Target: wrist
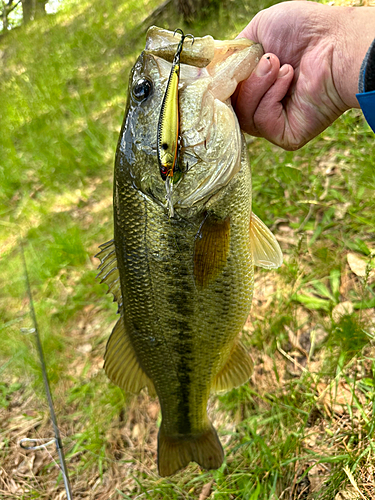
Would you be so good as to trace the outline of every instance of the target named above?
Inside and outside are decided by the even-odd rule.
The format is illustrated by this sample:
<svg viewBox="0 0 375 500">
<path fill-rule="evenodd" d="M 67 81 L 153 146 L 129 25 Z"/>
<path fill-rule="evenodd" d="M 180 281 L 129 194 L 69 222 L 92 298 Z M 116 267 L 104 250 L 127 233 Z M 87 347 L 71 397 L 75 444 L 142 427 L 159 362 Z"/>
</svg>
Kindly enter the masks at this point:
<svg viewBox="0 0 375 500">
<path fill-rule="evenodd" d="M 358 80 L 362 62 L 375 36 L 375 9 L 372 7 L 335 7 L 340 10 L 340 23 L 333 63 L 333 77 L 336 88 L 341 99 L 348 108 L 359 108 L 359 104 L 356 98 L 356 94 L 358 91 Z"/>
</svg>

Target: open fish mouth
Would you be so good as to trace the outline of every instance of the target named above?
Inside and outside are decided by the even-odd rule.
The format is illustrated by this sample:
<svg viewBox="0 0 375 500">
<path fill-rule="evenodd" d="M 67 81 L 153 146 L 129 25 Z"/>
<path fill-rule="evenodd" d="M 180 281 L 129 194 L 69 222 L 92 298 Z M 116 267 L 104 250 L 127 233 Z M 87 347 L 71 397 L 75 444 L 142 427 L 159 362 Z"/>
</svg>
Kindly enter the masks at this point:
<svg viewBox="0 0 375 500">
<path fill-rule="evenodd" d="M 249 77 L 263 53 L 262 46 L 246 39 L 238 39 L 231 41 L 218 41 L 209 36 L 194 39 L 194 43 L 186 40 L 180 55 L 181 69 L 179 89 L 180 137 L 180 153 L 179 157 L 180 169 L 184 174 L 171 193 L 169 202 L 177 209 L 191 208 L 198 203 L 206 201 L 228 183 L 241 168 L 241 132 L 236 116 L 231 106 L 230 98 L 239 83 Z M 172 32 L 151 26 L 147 34 L 145 53 L 154 58 L 162 85 L 166 86 L 171 68 L 171 64 L 180 38 Z"/>
</svg>

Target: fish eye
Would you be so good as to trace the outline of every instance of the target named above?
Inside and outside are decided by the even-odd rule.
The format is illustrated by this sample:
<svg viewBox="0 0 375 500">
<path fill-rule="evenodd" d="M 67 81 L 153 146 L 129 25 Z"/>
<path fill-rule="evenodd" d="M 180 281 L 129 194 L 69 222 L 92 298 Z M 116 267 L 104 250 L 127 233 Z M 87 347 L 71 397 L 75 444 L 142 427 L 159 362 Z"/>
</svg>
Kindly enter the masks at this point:
<svg viewBox="0 0 375 500">
<path fill-rule="evenodd" d="M 140 102 L 148 98 L 152 90 L 152 82 L 147 78 L 142 78 L 137 81 L 132 90 L 133 97 L 138 101 Z"/>
</svg>

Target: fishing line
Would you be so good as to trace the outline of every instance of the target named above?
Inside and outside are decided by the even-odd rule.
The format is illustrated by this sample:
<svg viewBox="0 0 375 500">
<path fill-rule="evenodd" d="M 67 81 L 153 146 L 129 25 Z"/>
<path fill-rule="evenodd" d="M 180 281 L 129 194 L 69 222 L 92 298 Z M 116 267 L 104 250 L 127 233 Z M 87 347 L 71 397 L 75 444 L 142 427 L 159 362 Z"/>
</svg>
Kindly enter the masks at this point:
<svg viewBox="0 0 375 500">
<path fill-rule="evenodd" d="M 54 440 L 58 454 L 60 463 L 60 469 L 62 473 L 65 488 L 67 497 L 67 500 L 72 500 L 71 488 L 61 438 L 58 426 L 55 412 L 48 378 L 46 365 L 38 328 L 32 295 L 29 277 L 26 262 L 23 239 L 21 239 L 20 242 L 26 285 L 30 308 L 30 312 L 34 328 L 35 338 L 40 362 L 41 366 L 45 391 L 49 407 L 50 415 L 54 432 Z M 40 447 L 36 446 L 29 446 L 25 445 L 26 440 L 24 438 L 20 444 L 23 449 L 35 449 L 44 448 L 51 443 L 46 443 Z M 32 438 L 31 442 L 36 443 L 38 440 Z"/>
</svg>

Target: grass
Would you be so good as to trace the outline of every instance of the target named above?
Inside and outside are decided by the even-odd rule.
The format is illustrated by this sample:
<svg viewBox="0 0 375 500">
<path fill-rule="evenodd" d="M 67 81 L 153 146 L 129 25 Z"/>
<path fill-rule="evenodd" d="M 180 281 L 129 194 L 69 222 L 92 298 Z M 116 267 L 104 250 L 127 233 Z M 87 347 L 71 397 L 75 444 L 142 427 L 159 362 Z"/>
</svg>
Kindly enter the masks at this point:
<svg viewBox="0 0 375 500">
<path fill-rule="evenodd" d="M 1 250 L 0 333 L 0 498 L 57 498 L 64 492 L 54 450 L 24 452 L 17 444 L 22 437 L 50 437 L 52 433 L 34 341 L 21 262 L 19 236 L 23 236 L 33 295 L 75 498 L 116 499 L 128 498 L 175 499 L 308 499 L 334 500 L 338 492 L 347 496 L 359 489 L 363 498 L 375 499 L 374 436 L 374 330 L 375 284 L 373 273 L 375 212 L 373 197 L 375 187 L 373 135 L 359 111 L 346 112 L 336 123 L 298 152 L 285 152 L 261 139 L 249 138 L 249 152 L 253 169 L 254 212 L 272 228 L 284 250 L 285 264 L 276 272 L 257 271 L 253 310 L 245 328 L 247 343 L 255 362 L 255 374 L 247 385 L 211 400 L 210 414 L 225 447 L 226 461 L 219 471 L 205 472 L 195 465 L 169 479 L 159 479 L 156 470 L 156 436 L 160 420 L 157 403 L 144 395 L 130 397 L 108 382 L 101 368 L 105 344 L 115 320 L 116 308 L 95 279 L 97 246 L 112 237 L 112 173 L 114 153 L 125 104 L 128 73 L 144 44 L 146 23 L 172 28 L 185 26 L 169 6 L 155 19 L 144 21 L 158 6 L 157 0 L 145 2 L 105 0 L 101 2 L 67 2 L 58 13 L 10 33 L 0 41 L 4 63 L 0 77 L 2 130 L 0 142 L 0 246 Z M 216 14 L 188 27 L 197 36 L 209 33 L 221 39 L 234 37 L 258 10 L 271 6 L 271 1 L 239 2 L 225 1 Z"/>
</svg>

